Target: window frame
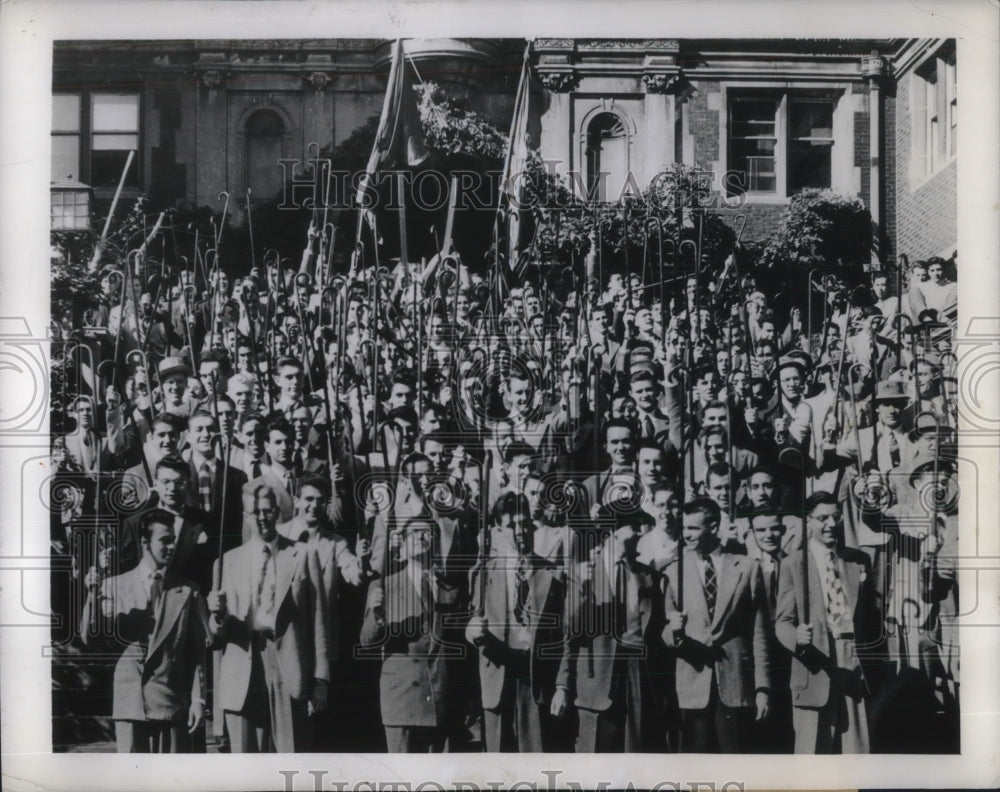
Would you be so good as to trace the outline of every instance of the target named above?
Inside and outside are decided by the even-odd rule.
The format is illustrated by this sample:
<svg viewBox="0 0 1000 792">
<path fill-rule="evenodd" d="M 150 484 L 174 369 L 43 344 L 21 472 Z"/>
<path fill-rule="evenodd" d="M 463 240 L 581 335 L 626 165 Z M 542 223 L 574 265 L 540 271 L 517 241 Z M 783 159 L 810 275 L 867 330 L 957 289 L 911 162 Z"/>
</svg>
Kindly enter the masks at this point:
<svg viewBox="0 0 1000 792">
<path fill-rule="evenodd" d="M 93 184 L 93 158 L 95 136 L 110 135 L 136 135 L 136 155 L 130 168 L 131 178 L 124 184 L 123 195 L 138 195 L 143 189 L 142 147 L 143 143 L 144 93 L 134 88 L 119 88 L 112 85 L 92 88 L 80 88 L 69 86 L 54 88 L 52 92 L 53 104 L 56 96 L 76 96 L 79 102 L 78 115 L 78 131 L 74 133 L 64 132 L 50 128 L 50 138 L 76 136 L 78 140 L 78 174 L 73 178 L 92 187 L 97 199 L 110 198 L 117 188 L 118 177 L 114 184 L 102 186 Z M 136 128 L 132 130 L 94 130 L 94 98 L 103 95 L 136 97 Z M 50 181 L 52 176 L 51 169 L 54 164 L 50 149 Z M 119 149 L 107 149 L 114 152 Z"/>
<path fill-rule="evenodd" d="M 957 76 L 956 52 L 952 46 L 945 44 L 928 54 L 913 70 L 910 82 L 911 147 L 910 154 L 910 178 L 913 189 L 919 187 L 947 168 L 955 161 L 957 153 Z"/>
<path fill-rule="evenodd" d="M 743 193 L 748 203 L 788 203 L 796 192 L 789 192 L 790 120 L 790 105 L 799 102 L 829 103 L 831 115 L 830 137 L 821 139 L 829 141 L 830 161 L 830 184 L 825 189 L 837 189 L 844 186 L 837 183 L 837 144 L 845 140 L 838 126 L 843 110 L 841 102 L 850 89 L 842 85 L 776 84 L 731 83 L 722 85 L 722 100 L 720 108 L 720 162 L 727 174 L 738 169 L 733 159 L 733 142 L 732 127 L 732 109 L 735 102 L 757 99 L 767 99 L 775 101 L 775 191 L 751 190 L 747 184 Z M 733 198 L 740 193 L 730 188 L 726 194 Z"/>
</svg>

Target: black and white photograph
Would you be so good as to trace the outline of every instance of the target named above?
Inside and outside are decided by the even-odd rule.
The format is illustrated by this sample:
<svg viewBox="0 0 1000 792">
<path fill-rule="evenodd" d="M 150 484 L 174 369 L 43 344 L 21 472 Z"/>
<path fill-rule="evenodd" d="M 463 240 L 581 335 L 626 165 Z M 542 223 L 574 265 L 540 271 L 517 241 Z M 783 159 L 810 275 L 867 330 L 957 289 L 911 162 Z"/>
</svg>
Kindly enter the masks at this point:
<svg viewBox="0 0 1000 792">
<path fill-rule="evenodd" d="M 958 296 L 989 264 L 960 254 L 960 170 L 982 154 L 965 145 L 972 83 L 980 78 L 961 35 L 900 35 L 806 33 L 678 35 L 666 15 L 632 35 L 559 33 L 559 18 L 522 35 L 352 35 L 318 24 L 305 36 L 224 35 L 72 36 L 52 40 L 49 128 L 48 313 L 44 416 L 36 493 L 50 538 L 35 577 L 47 588 L 46 689 L 36 714 L 55 754 L 212 754 L 224 779 L 229 754 L 448 754 L 661 755 L 661 766 L 689 755 L 959 758 L 985 700 L 961 680 L 966 632 L 997 634 L 977 607 L 999 600 L 980 571 L 996 575 L 995 518 L 982 540 L 982 492 L 996 477 L 966 447 L 998 448 L 995 427 L 977 433 L 988 366 L 967 377 L 973 318 Z M 310 763 L 292 759 L 270 785 L 322 785 Z M 9 303 L 22 265 L 7 260 L 3 282 Z"/>
</svg>

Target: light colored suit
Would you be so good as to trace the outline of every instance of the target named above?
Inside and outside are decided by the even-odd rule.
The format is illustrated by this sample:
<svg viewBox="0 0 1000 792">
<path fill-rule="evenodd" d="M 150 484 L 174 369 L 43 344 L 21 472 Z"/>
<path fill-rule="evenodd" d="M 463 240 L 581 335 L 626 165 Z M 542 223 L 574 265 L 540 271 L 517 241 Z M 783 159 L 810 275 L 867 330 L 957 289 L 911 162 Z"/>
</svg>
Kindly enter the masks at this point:
<svg viewBox="0 0 1000 792">
<path fill-rule="evenodd" d="M 790 683 L 792 695 L 796 753 L 866 753 L 869 749 L 865 700 L 867 689 L 864 672 L 858 657 L 858 649 L 872 648 L 877 640 L 880 623 L 877 615 L 868 558 L 863 552 L 850 548 L 837 548 L 838 569 L 847 603 L 848 612 L 853 615 L 854 634 L 849 637 L 835 637 L 827 627 L 826 602 L 821 574 L 809 549 L 808 562 L 809 618 L 804 620 L 803 593 L 805 589 L 801 551 L 783 559 L 780 570 L 775 629 L 777 638 L 793 655 Z M 813 628 L 811 644 L 801 648 L 797 646 L 796 627 L 807 621 Z"/>
<path fill-rule="evenodd" d="M 274 667 L 264 669 L 268 689 L 273 689 L 271 719 L 274 728 L 272 734 L 278 753 L 296 749 L 294 736 L 280 726 L 293 723 L 291 700 L 305 701 L 312 695 L 314 679 L 329 680 L 328 621 L 321 572 L 315 550 L 279 536 L 275 559 L 276 579 L 274 646 Z M 254 648 L 252 613 L 255 597 L 253 582 L 257 558 L 255 542 L 248 542 L 224 554 L 222 561 L 222 589 L 227 599 L 227 615 L 221 624 L 211 619 L 210 625 L 218 646 L 222 649 L 219 697 L 223 710 L 233 713 L 242 713 L 250 695 Z M 270 655 L 261 652 L 265 662 Z"/>
</svg>

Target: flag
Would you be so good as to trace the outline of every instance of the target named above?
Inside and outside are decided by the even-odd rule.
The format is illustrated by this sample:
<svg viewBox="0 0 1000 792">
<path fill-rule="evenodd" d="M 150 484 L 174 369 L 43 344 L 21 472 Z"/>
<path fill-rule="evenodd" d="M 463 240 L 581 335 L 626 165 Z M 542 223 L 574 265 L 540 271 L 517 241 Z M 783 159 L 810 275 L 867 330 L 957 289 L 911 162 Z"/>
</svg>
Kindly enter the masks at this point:
<svg viewBox="0 0 1000 792">
<path fill-rule="evenodd" d="M 380 170 L 407 167 L 416 167 L 426 160 L 428 155 L 425 144 L 412 79 L 406 68 L 403 39 L 397 39 L 394 45 L 389 76 L 379 123 L 372 151 L 367 164 L 365 174 L 359 185 L 357 197 L 361 211 L 358 224 L 358 237 L 360 237 L 363 219 L 374 229 L 374 220 L 370 208 L 366 208 L 363 196 L 371 185 L 375 174 Z"/>
<path fill-rule="evenodd" d="M 530 208 L 526 206 L 526 198 L 524 188 L 529 156 L 528 137 L 529 101 L 529 45 L 525 51 L 523 63 L 515 100 L 507 151 L 505 158 L 497 222 L 504 224 L 507 235 L 506 253 L 508 266 L 515 273 L 519 272 L 518 257 L 530 242 L 532 225 Z"/>
</svg>

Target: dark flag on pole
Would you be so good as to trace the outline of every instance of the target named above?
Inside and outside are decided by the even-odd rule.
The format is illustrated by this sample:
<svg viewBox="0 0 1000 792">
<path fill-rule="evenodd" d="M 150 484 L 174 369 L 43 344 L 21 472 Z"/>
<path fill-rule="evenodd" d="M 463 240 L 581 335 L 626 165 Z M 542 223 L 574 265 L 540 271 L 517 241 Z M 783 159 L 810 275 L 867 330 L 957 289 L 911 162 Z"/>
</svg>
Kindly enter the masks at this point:
<svg viewBox="0 0 1000 792">
<path fill-rule="evenodd" d="M 389 76 L 378 128 L 374 145 L 358 190 L 358 203 L 361 208 L 357 233 L 360 238 L 363 219 L 373 226 L 373 218 L 364 198 L 371 186 L 375 174 L 380 170 L 414 168 L 423 163 L 428 157 L 415 94 L 412 82 L 413 75 L 406 69 L 403 39 L 397 39 L 394 44 Z"/>
<path fill-rule="evenodd" d="M 529 154 L 528 126 L 529 112 L 529 59 L 530 45 L 526 48 L 515 101 L 507 152 L 505 159 L 497 219 L 499 232 L 507 235 L 505 250 L 508 266 L 513 274 L 518 275 L 523 268 L 520 263 L 520 257 L 530 244 L 532 238 L 533 218 L 530 208 L 527 204 L 525 187 Z"/>
</svg>

